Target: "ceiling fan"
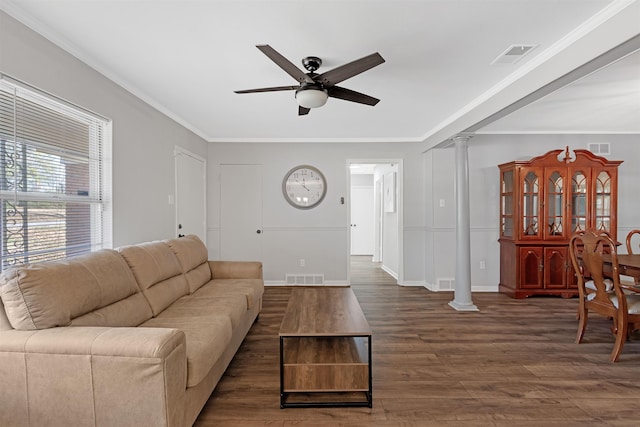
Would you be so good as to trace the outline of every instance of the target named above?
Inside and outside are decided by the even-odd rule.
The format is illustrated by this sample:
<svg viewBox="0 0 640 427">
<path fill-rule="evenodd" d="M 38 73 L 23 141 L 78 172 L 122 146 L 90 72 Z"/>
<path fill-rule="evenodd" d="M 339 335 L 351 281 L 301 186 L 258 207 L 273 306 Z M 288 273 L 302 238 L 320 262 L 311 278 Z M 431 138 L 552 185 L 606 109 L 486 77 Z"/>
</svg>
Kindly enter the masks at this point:
<svg viewBox="0 0 640 427">
<path fill-rule="evenodd" d="M 311 109 L 323 106 L 327 101 L 328 97 L 374 106 L 379 102 L 377 98 L 335 85 L 337 84 L 385 62 L 384 58 L 377 52 L 320 74 L 315 73 L 322 64 L 322 60 L 314 56 L 305 57 L 302 61 L 303 66 L 309 72 L 305 73 L 269 45 L 258 45 L 255 46 L 287 73 L 300 83 L 296 86 L 282 86 L 234 91 L 239 94 L 276 91 L 295 90 L 295 96 L 299 106 L 298 115 L 307 115 Z"/>
</svg>

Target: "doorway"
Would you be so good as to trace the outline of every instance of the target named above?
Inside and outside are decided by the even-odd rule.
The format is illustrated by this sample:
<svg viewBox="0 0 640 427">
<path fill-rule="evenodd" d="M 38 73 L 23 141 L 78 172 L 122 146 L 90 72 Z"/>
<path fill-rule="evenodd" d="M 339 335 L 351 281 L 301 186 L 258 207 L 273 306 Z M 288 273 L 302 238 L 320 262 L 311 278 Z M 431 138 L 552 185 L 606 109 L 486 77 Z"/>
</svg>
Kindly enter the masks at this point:
<svg viewBox="0 0 640 427">
<path fill-rule="evenodd" d="M 207 243 L 206 226 L 206 160 L 203 158 L 180 147 L 176 146 L 174 151 L 175 159 L 175 178 L 176 236 L 180 237 L 185 235 L 194 234 L 198 236 L 203 242 Z"/>
<path fill-rule="evenodd" d="M 350 249 L 349 260 L 349 281 L 351 281 L 352 261 L 357 256 L 361 263 L 364 258 L 393 277 L 401 284 L 402 278 L 402 188 L 402 161 L 398 159 L 383 160 L 351 160 L 347 161 L 349 181 L 349 245 Z"/>
<path fill-rule="evenodd" d="M 380 252 L 375 250 L 375 203 L 374 194 L 373 175 L 368 175 L 361 174 L 352 176 L 351 185 L 351 211 L 350 230 L 351 238 L 350 251 L 351 255 L 370 256 L 375 259 L 374 253 Z"/>
</svg>

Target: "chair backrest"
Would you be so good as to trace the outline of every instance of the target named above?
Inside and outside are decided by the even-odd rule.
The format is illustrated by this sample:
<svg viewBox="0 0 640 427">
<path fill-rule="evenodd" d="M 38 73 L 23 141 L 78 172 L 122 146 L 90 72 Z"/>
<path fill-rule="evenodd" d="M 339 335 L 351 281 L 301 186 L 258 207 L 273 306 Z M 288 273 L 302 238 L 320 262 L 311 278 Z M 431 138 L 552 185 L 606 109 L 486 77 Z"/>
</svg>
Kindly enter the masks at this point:
<svg viewBox="0 0 640 427">
<path fill-rule="evenodd" d="M 626 243 L 627 253 L 630 254 L 639 253 L 633 251 L 633 240 L 637 240 L 636 241 L 636 248 L 640 250 L 640 229 L 636 229 L 629 232 L 626 239 Z M 634 239 L 634 237 L 637 237 L 637 239 Z"/>
<path fill-rule="evenodd" d="M 616 244 L 607 234 L 591 230 L 575 234 L 570 241 L 570 255 L 574 269 L 577 274 L 580 297 L 615 309 L 608 293 L 614 290 L 619 300 L 625 301 L 620 283 Z M 611 261 L 611 271 L 604 272 L 605 257 Z"/>
</svg>

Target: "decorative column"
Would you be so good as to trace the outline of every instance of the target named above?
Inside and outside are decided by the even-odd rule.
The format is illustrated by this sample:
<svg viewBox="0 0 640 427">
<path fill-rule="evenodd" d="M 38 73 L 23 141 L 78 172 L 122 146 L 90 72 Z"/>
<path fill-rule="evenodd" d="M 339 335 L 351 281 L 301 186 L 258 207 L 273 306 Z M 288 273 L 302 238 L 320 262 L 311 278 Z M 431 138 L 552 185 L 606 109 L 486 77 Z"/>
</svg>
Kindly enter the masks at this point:
<svg viewBox="0 0 640 427">
<path fill-rule="evenodd" d="M 458 311 L 479 311 L 473 303 L 471 297 L 470 239 L 470 214 L 469 191 L 468 143 L 472 135 L 468 134 L 458 134 L 453 139 L 455 146 L 455 188 L 456 210 L 456 266 L 454 300 L 448 304 Z"/>
</svg>

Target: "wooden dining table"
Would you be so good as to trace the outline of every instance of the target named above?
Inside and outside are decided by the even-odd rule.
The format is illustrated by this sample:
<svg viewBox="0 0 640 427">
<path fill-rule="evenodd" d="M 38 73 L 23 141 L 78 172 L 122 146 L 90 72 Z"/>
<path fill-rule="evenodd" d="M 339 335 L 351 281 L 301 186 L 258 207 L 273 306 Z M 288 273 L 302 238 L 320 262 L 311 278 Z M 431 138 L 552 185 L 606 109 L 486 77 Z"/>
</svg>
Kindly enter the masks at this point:
<svg viewBox="0 0 640 427">
<path fill-rule="evenodd" d="M 635 279 L 640 279 L 640 254 L 618 254 L 619 274 L 629 276 Z M 603 258 L 604 265 L 603 266 L 604 273 L 612 273 L 613 269 L 611 259 L 611 255 L 605 254 L 604 253 Z"/>
</svg>

